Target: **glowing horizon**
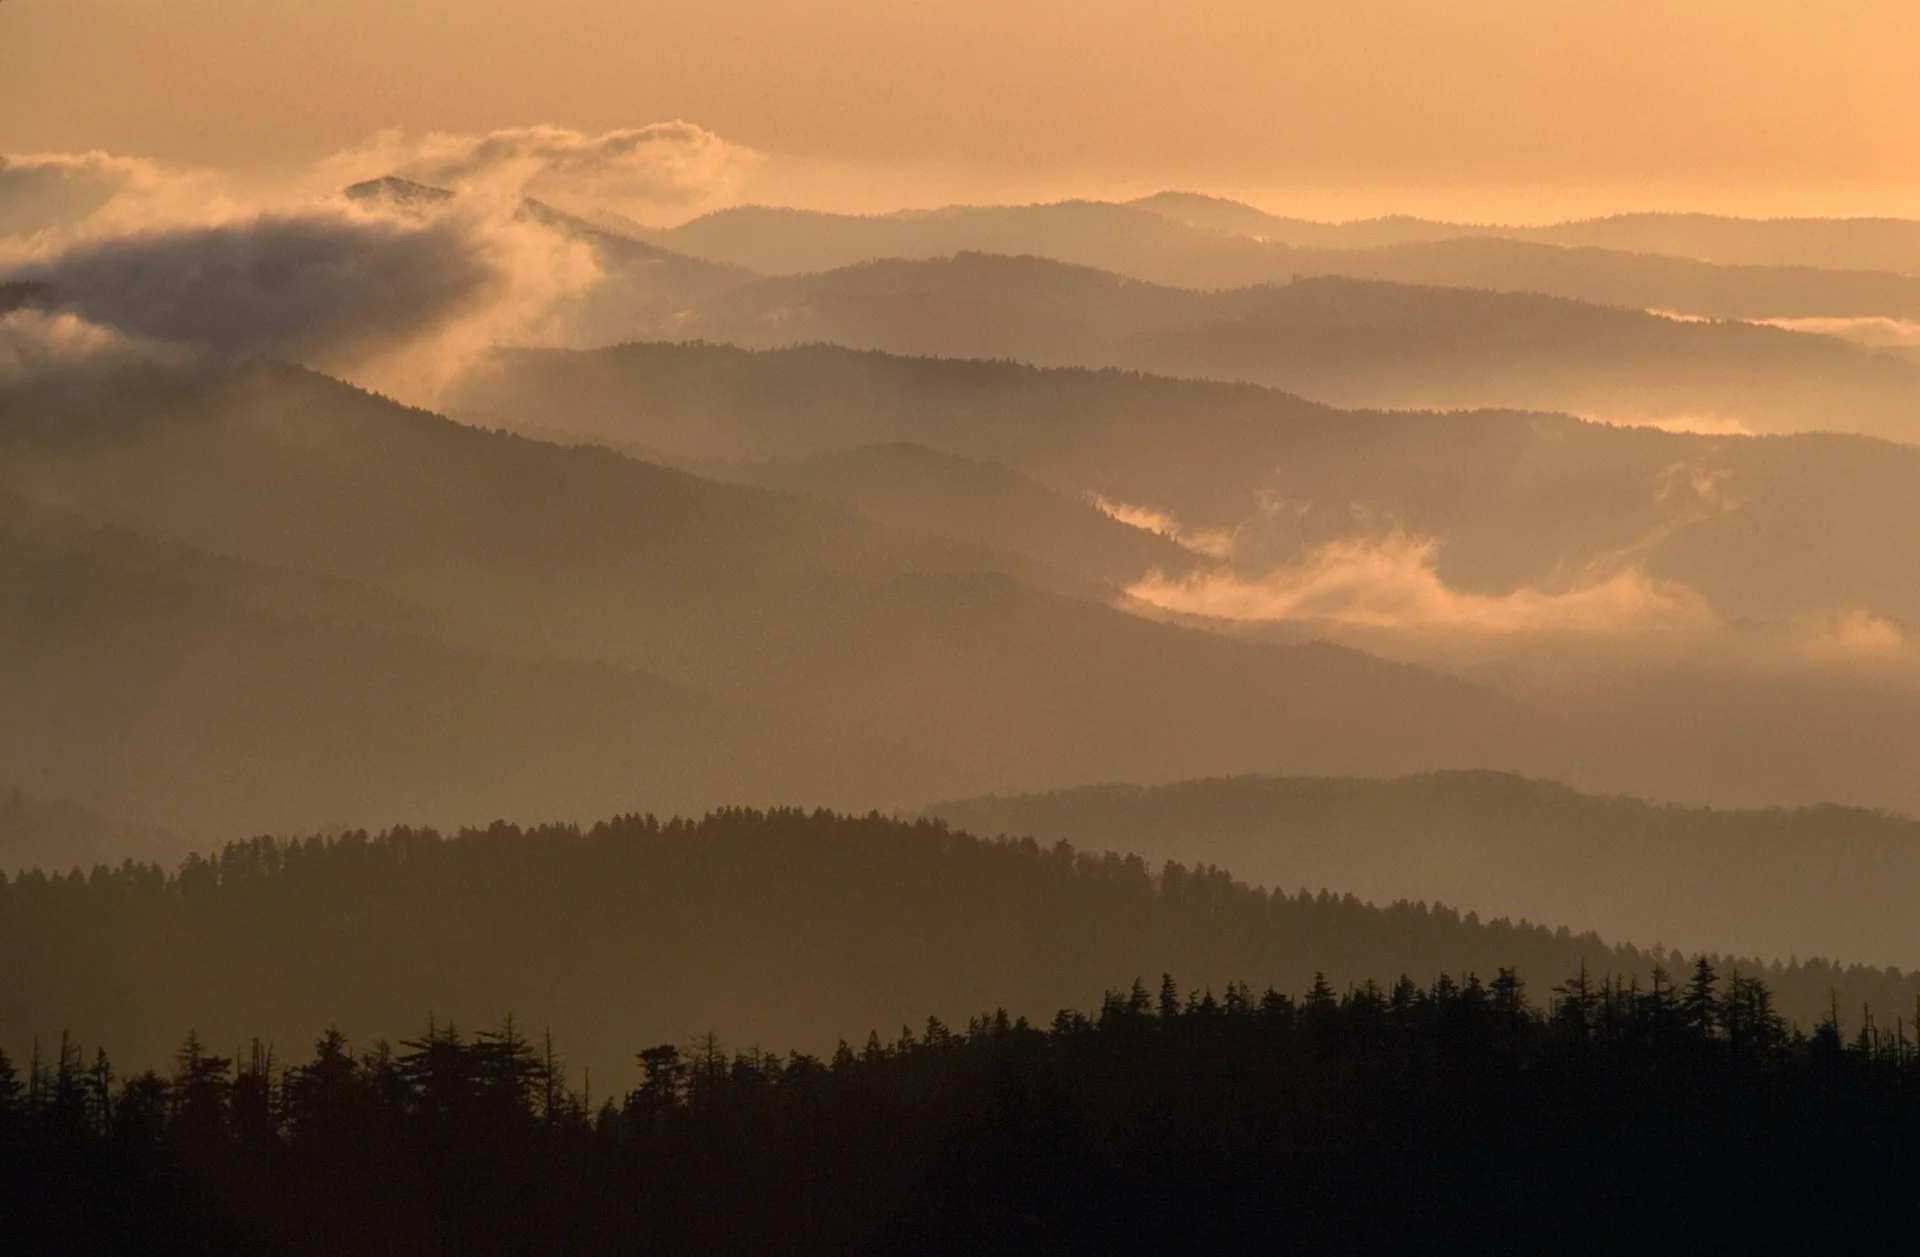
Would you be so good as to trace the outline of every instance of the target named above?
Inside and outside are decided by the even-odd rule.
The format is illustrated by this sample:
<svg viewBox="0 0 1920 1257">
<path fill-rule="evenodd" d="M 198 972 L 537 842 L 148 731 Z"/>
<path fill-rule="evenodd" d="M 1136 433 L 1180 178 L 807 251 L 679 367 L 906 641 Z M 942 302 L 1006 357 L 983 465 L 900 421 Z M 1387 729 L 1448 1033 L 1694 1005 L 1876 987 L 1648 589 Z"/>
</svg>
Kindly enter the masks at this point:
<svg viewBox="0 0 1920 1257">
<path fill-rule="evenodd" d="M 360 144 L 379 132 L 478 134 L 545 123 L 591 135 L 683 118 L 764 159 L 738 199 L 853 212 L 1194 190 L 1245 201 L 1275 213 L 1326 220 L 1404 214 L 1516 225 L 1648 209 L 1781 216 L 1920 215 L 1920 81 L 1909 50 L 1920 45 L 1920 9 L 1901 0 L 1865 0 L 1842 21 L 1812 4 L 1569 0 L 1548 9 L 1520 0 L 1384 0 L 1348 5 L 1211 0 L 1173 10 L 1141 0 L 893 6 L 870 0 L 829 0 L 799 8 L 766 0 L 719 0 L 700 6 L 582 0 L 262 5 L 256 0 L 16 0 L 0 9 L 0 153 L 103 151 L 270 177 Z"/>
</svg>

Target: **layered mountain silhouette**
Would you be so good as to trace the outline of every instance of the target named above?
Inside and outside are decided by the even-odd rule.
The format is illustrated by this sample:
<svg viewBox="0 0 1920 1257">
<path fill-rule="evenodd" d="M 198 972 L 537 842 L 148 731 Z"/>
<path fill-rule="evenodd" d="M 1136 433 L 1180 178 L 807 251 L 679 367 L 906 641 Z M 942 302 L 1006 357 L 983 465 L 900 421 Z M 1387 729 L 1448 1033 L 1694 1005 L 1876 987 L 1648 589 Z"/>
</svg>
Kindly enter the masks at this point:
<svg viewBox="0 0 1920 1257">
<path fill-rule="evenodd" d="M 613 797 L 639 807 L 660 791 L 688 807 L 767 796 L 914 804 L 929 795 L 1232 766 L 1239 770 L 1386 771 L 1486 763 L 1532 766 L 1557 735 L 1524 706 L 1440 674 L 1321 644 L 1276 648 L 1158 624 L 1020 580 L 1035 562 L 962 541 L 898 532 L 815 499 L 709 480 L 591 448 L 566 448 L 455 424 L 293 368 L 262 366 L 188 372 L 134 371 L 84 383 L 15 389 L 0 397 L 1 491 L 19 510 L 71 517 L 81 540 L 50 548 L 22 528 L 8 608 L 12 652 L 32 662 L 30 700 L 8 705 L 9 737 L 33 784 L 182 828 L 315 826 L 377 811 L 416 817 L 565 813 Z M 130 564 L 98 557 L 88 528 L 133 536 L 149 557 Z"/>
<path fill-rule="evenodd" d="M 1089 495 L 1166 513 L 1194 533 L 1235 532 L 1236 562 L 1255 569 L 1296 559 L 1320 544 L 1395 530 L 1441 540 L 1435 570 L 1454 589 L 1492 595 L 1630 561 L 1652 577 L 1694 588 L 1727 618 L 1776 618 L 1847 610 L 1920 621 L 1920 543 L 1911 522 L 1920 491 L 1920 451 L 1868 438 L 1818 434 L 1757 439 L 1614 427 L 1546 414 L 1487 411 L 1444 415 L 1333 410 L 1275 390 L 1083 370 L 1044 370 L 1006 363 L 917 359 L 823 347 L 757 353 L 711 346 L 635 345 L 585 353 L 534 350 L 499 356 L 454 402 L 478 421 L 546 427 L 675 459 L 773 462 L 775 479 L 924 528 L 1011 544 L 1008 535 L 970 523 L 967 481 L 911 493 L 912 504 L 873 505 L 877 488 L 855 489 L 820 467 L 906 463 L 892 484 L 923 484 L 937 465 L 933 455 L 854 453 L 864 447 L 908 442 L 969 463 L 994 463 L 1072 499 Z M 1171 567 L 1187 561 L 1158 549 Z"/>
<path fill-rule="evenodd" d="M 1516 967 L 1537 1004 L 1584 963 L 1592 979 L 1684 972 L 1691 958 L 1421 901 L 1374 905 L 1333 891 L 1260 893 L 1221 869 L 1159 866 L 1102 849 L 984 841 L 930 823 L 735 809 L 693 823 L 620 816 L 590 828 L 494 825 L 450 837 L 412 829 L 297 841 L 239 842 L 168 874 L 150 867 L 0 884 L 0 946 L 18 962 L 0 991 L 0 1044 L 26 1054 L 28 1027 L 62 1025 L 82 1044 L 110 1044 L 117 1061 L 166 1060 L 187 1021 L 206 1042 L 299 1042 L 332 1024 L 359 1044 L 418 1032 L 431 1007 L 438 1026 L 489 1027 L 511 1010 L 524 1034 L 550 1028 L 576 1074 L 590 1067 L 596 1098 L 636 1077 L 635 1043 L 675 1042 L 699 1025 L 730 1046 L 775 1042 L 826 1055 L 838 1039 L 941 1019 L 957 1026 L 999 1007 L 1044 1025 L 1063 1007 L 1092 1012 L 1101 993 L 1172 972 L 1186 990 L 1224 993 L 1230 981 L 1304 992 L 1320 972 L 1337 990 L 1403 971 L 1422 984 Z M 1866 1001 L 1890 1020 L 1912 1006 L 1920 978 L 1885 968 L 1721 954 L 1720 969 L 1766 979 L 1782 1013 L 1810 1026 L 1837 999 L 1852 1018 Z"/>
<path fill-rule="evenodd" d="M 1176 287 L 1211 290 L 1328 276 L 1542 294 L 1723 319 L 1862 317 L 1914 318 L 1920 311 L 1920 241 L 1911 224 L 1888 222 L 1862 235 L 1846 224 L 1642 217 L 1524 229 L 1448 224 L 1401 218 L 1332 225 L 1278 218 L 1244 205 L 1182 194 L 1167 194 L 1128 204 L 1077 201 L 1025 206 L 964 207 L 863 217 L 760 207 L 723 210 L 648 238 L 667 249 L 772 275 L 821 272 L 878 259 L 928 260 L 965 252 L 1039 256 Z"/>
<path fill-rule="evenodd" d="M 1361 248 L 1475 237 L 1508 239 L 1686 258 L 1733 265 L 1802 267 L 1879 272 L 1910 276 L 1920 271 L 1920 223 L 1904 218 L 1795 218 L 1753 219 L 1698 213 L 1632 213 L 1532 227 L 1452 223 L 1400 216 L 1340 223 L 1315 222 L 1275 215 L 1232 200 L 1184 192 L 1165 192 L 1129 204 L 1202 228 L 1301 246 Z"/>
<path fill-rule="evenodd" d="M 930 260 L 871 262 L 825 273 L 760 280 L 691 303 L 651 338 L 723 342 L 762 349 L 822 342 L 902 354 L 1011 359 L 1034 364 L 1104 367 L 1272 385 L 1337 405 L 1445 409 L 1493 406 L 1564 411 L 1601 419 L 1773 431 L 1838 430 L 1920 439 L 1920 365 L 1904 356 L 1824 335 L 1738 322 L 1693 321 L 1546 296 L 1327 278 L 1209 293 L 1162 286 L 1041 258 L 962 254 Z"/>
<path fill-rule="evenodd" d="M 1745 438 L 1610 427 L 1560 416 L 1510 412 L 1435 414 L 1338 411 L 1267 389 L 1004 363 L 913 359 L 823 347 L 754 353 L 711 346 L 637 345 L 589 353 L 537 352 L 503 356 L 469 394 L 477 420 L 570 427 L 574 439 L 634 445 L 707 465 L 780 467 L 785 484 L 938 536 L 997 544 L 1002 533 L 967 501 L 973 479 L 950 463 L 998 465 L 997 482 L 1025 477 L 1067 500 L 1093 500 L 1179 545 L 1158 579 L 1136 585 L 1132 610 L 1271 645 L 1325 640 L 1466 677 L 1556 715 L 1582 749 L 1558 776 L 1589 787 L 1725 806 L 1829 802 L 1920 809 L 1909 766 L 1920 745 L 1920 660 L 1914 656 L 1913 513 L 1920 463 L 1911 447 L 1840 435 Z M 910 461 L 911 502 L 818 469 Z M 1037 563 L 1072 565 L 1037 543 L 1025 552 Z M 934 455 L 871 450 L 907 442 Z"/>
<path fill-rule="evenodd" d="M 895 529 L 976 543 L 1000 551 L 1028 556 L 1037 564 L 1119 593 L 1150 570 L 1177 574 L 1195 570 L 1202 557 L 1165 533 L 1118 520 L 1093 502 L 1063 493 L 998 463 L 962 457 L 905 441 L 761 462 L 711 465 L 713 473 L 727 479 L 795 491 L 836 503 Z"/>
</svg>

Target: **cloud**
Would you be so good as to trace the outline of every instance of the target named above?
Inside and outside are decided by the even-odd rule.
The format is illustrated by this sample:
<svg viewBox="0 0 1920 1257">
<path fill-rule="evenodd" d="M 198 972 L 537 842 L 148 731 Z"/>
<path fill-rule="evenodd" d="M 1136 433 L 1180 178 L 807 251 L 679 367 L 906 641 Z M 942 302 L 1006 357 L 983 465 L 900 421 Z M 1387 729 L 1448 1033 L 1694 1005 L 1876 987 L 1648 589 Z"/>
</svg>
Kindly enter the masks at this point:
<svg viewBox="0 0 1920 1257">
<path fill-rule="evenodd" d="M 72 372 L 80 372 L 143 361 L 165 361 L 167 351 L 71 313 L 33 308 L 16 308 L 0 313 L 0 386 Z"/>
<path fill-rule="evenodd" d="M 257 210 L 218 172 L 175 168 L 148 159 L 97 152 L 70 154 L 0 155 L 0 239 L 8 256 L 91 235 L 101 236 L 168 223 L 209 222 Z"/>
<path fill-rule="evenodd" d="M 97 212 L 150 167 L 144 163 L 100 153 L 14 157 L 0 156 L 0 237 L 30 234 L 77 223 Z"/>
<path fill-rule="evenodd" d="M 61 310 L 138 343 L 190 348 L 204 355 L 289 358 L 428 405 L 473 358 L 494 346 L 571 344 L 581 336 L 578 299 L 604 278 L 592 245 L 522 209 L 529 194 L 615 214 L 687 214 L 734 197 L 760 155 L 689 123 L 672 122 L 589 135 L 552 126 L 516 128 L 482 135 L 382 133 L 352 150 L 274 177 L 172 168 L 143 159 L 96 152 L 0 158 L 0 283 L 27 280 L 48 284 Z M 392 174 L 460 193 L 443 201 L 344 197 L 348 185 Z M 10 350 L 14 374 L 53 360 L 37 327 L 31 347 Z"/>
<path fill-rule="evenodd" d="M 1100 511 L 1116 521 L 1169 538 L 1193 553 L 1207 557 L 1225 559 L 1233 553 L 1236 534 L 1230 530 L 1186 530 L 1174 516 L 1158 509 L 1112 501 L 1095 493 L 1088 495 L 1088 501 Z"/>
<path fill-rule="evenodd" d="M 598 207 L 641 218 L 683 217 L 736 200 L 746 179 L 762 164 L 762 155 L 691 123 L 673 121 L 591 135 L 550 125 L 507 129 L 481 134 L 432 133 L 410 138 L 399 130 L 386 132 L 321 164 L 326 177 L 338 187 L 389 174 L 440 187 L 513 199 L 531 196 L 583 208 Z"/>
<path fill-rule="evenodd" d="M 1234 620 L 1326 620 L 1373 627 L 1461 626 L 1500 631 L 1547 629 L 1598 631 L 1711 624 L 1714 618 L 1701 597 L 1681 585 L 1653 581 L 1633 568 L 1556 593 L 1528 587 L 1499 595 L 1466 594 L 1448 587 L 1434 568 L 1437 542 L 1396 532 L 1380 540 L 1353 539 L 1326 544 L 1309 553 L 1304 562 L 1251 578 L 1223 568 L 1175 579 L 1154 571 L 1127 591 L 1133 599 L 1164 610 Z"/>
<path fill-rule="evenodd" d="M 1837 337 L 1873 347 L 1920 347 L 1920 322 L 1881 316 L 1858 317 L 1822 317 L 1778 318 L 1756 321 L 1764 325 L 1791 331 Z"/>
<path fill-rule="evenodd" d="M 541 343 L 550 335 L 558 301 L 595 283 L 600 274 L 589 247 L 525 218 L 508 218 L 451 206 L 430 214 L 394 214 L 337 203 L 291 212 L 271 212 L 229 221 L 85 236 L 46 247 L 0 268 L 0 280 L 43 282 L 60 310 L 138 340 L 187 348 L 218 357 L 278 357 L 337 372 L 402 395 L 428 398 L 474 355 L 502 342 Z"/>
<path fill-rule="evenodd" d="M 1908 636 L 1902 624 L 1895 620 L 1857 609 L 1817 618 L 1801 625 L 1801 636 L 1814 653 L 1824 656 L 1845 658 L 1884 657 L 1900 654 L 1908 644 Z"/>
<path fill-rule="evenodd" d="M 1754 429 L 1739 419 L 1720 415 L 1695 413 L 1640 419 L 1606 418 L 1593 420 L 1613 427 L 1648 428 L 1675 434 L 1690 435 L 1749 437 L 1756 435 Z"/>
<path fill-rule="evenodd" d="M 46 282 L 64 308 L 132 334 L 230 353 L 305 359 L 356 355 L 373 345 L 404 341 L 486 297 L 500 278 L 465 233 L 448 221 L 415 227 L 344 214 L 264 216 L 249 222 L 149 232 L 88 242 L 63 251 L 21 276 Z"/>
</svg>

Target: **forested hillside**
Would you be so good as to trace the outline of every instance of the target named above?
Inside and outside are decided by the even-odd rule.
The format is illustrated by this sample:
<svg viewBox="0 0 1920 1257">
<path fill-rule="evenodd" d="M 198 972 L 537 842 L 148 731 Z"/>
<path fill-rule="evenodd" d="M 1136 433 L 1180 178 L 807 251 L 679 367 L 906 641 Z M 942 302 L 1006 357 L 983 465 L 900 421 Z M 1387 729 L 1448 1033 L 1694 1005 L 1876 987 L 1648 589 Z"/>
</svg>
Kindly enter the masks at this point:
<svg viewBox="0 0 1920 1257">
<path fill-rule="evenodd" d="M 1405 779 L 1220 778 L 1157 786 L 1093 786 L 1018 797 L 986 797 L 935 804 L 927 811 L 969 831 L 1132 850 L 1148 860 L 1220 865 L 1255 883 L 1281 888 L 1336 886 L 1379 901 L 1421 896 L 1538 921 L 1580 923 L 1613 938 L 1683 947 L 1720 946 L 1768 955 L 1817 954 L 1920 967 L 1909 907 L 1920 895 L 1920 820 L 1836 806 L 1755 811 L 1688 808 L 1583 794 L 1558 784 L 1487 773 L 1446 773 Z"/>
<path fill-rule="evenodd" d="M 727 1044 L 826 1050 L 840 1036 L 892 1031 L 936 1015 L 954 1024 L 997 1006 L 1041 1022 L 1097 992 L 1165 971 L 1222 994 L 1230 981 L 1304 991 L 1321 971 L 1338 991 L 1383 973 L 1427 983 L 1514 968 L 1539 989 L 1586 964 L 1597 979 L 1686 969 L 1689 957 L 1614 946 L 1593 935 L 1480 918 L 1426 902 L 1374 907 L 1334 890 L 1260 892 L 1215 868 L 1150 867 L 1139 858 L 1023 842 L 986 842 L 932 823 L 787 812 L 731 811 L 688 823 L 626 817 L 587 829 L 494 827 L 447 837 L 421 830 L 239 844 L 171 873 L 149 866 L 13 879 L 0 892 L 0 954 L 12 958 L 0 999 L 6 1050 L 19 1057 L 66 1034 L 129 1065 L 160 1062 L 189 1027 L 222 1054 L 251 1036 L 287 1047 L 332 1023 L 361 1043 L 410 1034 L 430 1009 L 443 1022 L 472 1029 L 513 1012 L 522 1028 L 548 1028 L 609 1087 L 636 1046 L 709 1029 Z M 1920 979 L 1888 970 L 1722 957 L 1718 967 L 1768 981 L 1781 1013 L 1808 1028 L 1835 1000 L 1850 1018 L 1868 1001 L 1888 1020 L 1912 1008 Z"/>
<path fill-rule="evenodd" d="M 496 1253 L 1115 1253 L 1325 1251 L 1424 1252 L 1461 1247 L 1583 1253 L 1852 1248 L 1891 1252 L 1908 1231 L 1920 1060 L 1903 1019 L 1789 1028 L 1762 980 L 1721 974 L 1702 959 L 1682 975 L 1653 970 L 1644 984 L 1599 980 L 1583 966 L 1543 993 L 1503 967 L 1492 980 L 1367 983 L 1342 995 L 1319 978 L 1302 994 L 1241 986 L 1184 993 L 1172 976 L 1109 991 L 1096 1009 L 1062 1008 L 1044 1028 L 1001 1009 L 950 1025 L 937 1017 L 825 1053 L 733 1050 L 710 1035 L 636 1049 L 637 1061 L 595 1089 L 542 1037 L 509 1019 L 471 1036 L 432 1018 L 415 1038 L 364 1047 L 329 1029 L 305 1058 L 255 1041 L 232 1058 L 189 1035 L 169 1071 L 116 1076 L 112 1060 L 63 1040 L 56 1058 L 33 1058 L 24 1077 L 0 1054 L 0 1213 L 14 1242 L 61 1253 L 322 1254 L 357 1251 Z"/>
</svg>

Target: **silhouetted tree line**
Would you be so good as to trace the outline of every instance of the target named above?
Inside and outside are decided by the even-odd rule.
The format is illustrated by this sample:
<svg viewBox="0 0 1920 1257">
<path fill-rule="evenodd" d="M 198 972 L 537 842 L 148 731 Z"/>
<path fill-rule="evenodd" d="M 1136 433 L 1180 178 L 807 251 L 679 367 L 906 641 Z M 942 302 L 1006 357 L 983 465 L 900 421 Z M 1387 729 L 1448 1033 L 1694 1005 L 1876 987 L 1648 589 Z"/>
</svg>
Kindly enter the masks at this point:
<svg viewBox="0 0 1920 1257">
<path fill-rule="evenodd" d="M 1043 1027 L 1000 1010 L 951 1028 L 936 1019 L 824 1055 L 726 1049 L 714 1035 L 648 1048 L 604 1096 L 572 1086 L 549 1038 L 531 1040 L 512 1019 L 472 1037 L 436 1018 L 415 1039 L 358 1050 L 330 1029 L 305 1063 L 286 1068 L 258 1041 L 231 1059 L 189 1035 L 167 1072 L 118 1077 L 106 1057 L 63 1040 L 19 1069 L 0 1055 L 0 1225 L 22 1252 L 342 1253 L 1127 1252 L 1428 1251 L 1469 1239 L 1496 1251 L 1722 1251 L 1852 1242 L 1876 1246 L 1911 1233 L 1911 1177 L 1920 1167 L 1920 1049 L 1902 1016 L 1889 1027 L 1866 1012 L 1848 1034 L 1836 1009 L 1807 1033 L 1787 1025 L 1762 979 L 1719 972 L 1702 956 L 1687 974 L 1598 975 L 1583 967 L 1534 1003 L 1516 972 L 1336 989 L 1321 975 L 1301 999 L 1232 982 L 1219 993 L 1136 981 L 1089 1012 L 1063 1010 Z"/>
<path fill-rule="evenodd" d="M 63 1028 L 128 1060 L 160 1060 L 187 1024 L 228 1049 L 254 1035 L 286 1045 L 332 1020 L 359 1037 L 408 1024 L 427 1006 L 468 1025 L 509 1007 L 559 1034 L 579 1063 L 599 1070 L 627 1060 L 631 1046 L 710 1026 L 725 1039 L 827 1050 L 849 1026 L 893 1025 L 1003 1004 L 1033 1020 L 1140 973 L 1176 972 L 1217 989 L 1240 977 L 1283 990 L 1304 990 L 1318 968 L 1340 989 L 1379 974 L 1410 973 L 1416 981 L 1509 965 L 1529 974 L 1682 970 L 1687 957 L 1428 903 L 1371 904 L 1325 890 L 1267 891 L 1222 871 L 1024 841 L 985 841 L 931 822 L 743 808 L 688 821 L 626 816 L 587 828 L 491 826 L 446 837 L 427 829 L 239 842 L 170 870 L 143 864 L 0 879 L 0 1044 L 20 1059 L 32 1028 Z M 1712 956 L 1718 967 L 1765 979 L 1788 1020 L 1812 1027 L 1836 990 L 1843 1008 L 1911 1008 L 1920 989 L 1914 975 L 1891 970 Z"/>
</svg>

